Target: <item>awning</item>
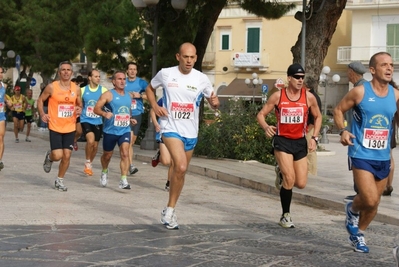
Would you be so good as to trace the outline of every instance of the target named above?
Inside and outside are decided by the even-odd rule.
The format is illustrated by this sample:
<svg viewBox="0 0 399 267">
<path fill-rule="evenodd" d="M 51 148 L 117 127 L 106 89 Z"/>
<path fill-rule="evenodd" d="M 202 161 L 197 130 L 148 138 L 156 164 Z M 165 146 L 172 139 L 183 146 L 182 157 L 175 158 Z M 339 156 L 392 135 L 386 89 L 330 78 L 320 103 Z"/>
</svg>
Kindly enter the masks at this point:
<svg viewBox="0 0 399 267">
<path fill-rule="evenodd" d="M 227 86 L 223 87 L 218 90 L 217 94 L 219 98 L 230 98 L 234 97 L 247 98 L 262 98 L 262 86 L 257 86 L 256 88 L 252 88 L 248 87 L 245 83 L 245 79 L 242 79 L 236 78 Z M 262 85 L 267 85 L 268 87 L 268 94 L 274 87 L 274 85 L 276 81 L 275 79 L 264 79 Z"/>
</svg>

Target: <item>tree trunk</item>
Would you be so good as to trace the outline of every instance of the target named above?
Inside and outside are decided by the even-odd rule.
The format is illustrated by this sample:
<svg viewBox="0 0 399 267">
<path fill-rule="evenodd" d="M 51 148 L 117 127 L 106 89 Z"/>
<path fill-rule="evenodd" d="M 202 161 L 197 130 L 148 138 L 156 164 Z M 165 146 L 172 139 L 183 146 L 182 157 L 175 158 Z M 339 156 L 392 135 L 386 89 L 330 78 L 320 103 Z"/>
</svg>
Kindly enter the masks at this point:
<svg viewBox="0 0 399 267">
<path fill-rule="evenodd" d="M 203 14 L 207 14 L 203 18 L 199 25 L 201 25 L 198 30 L 193 44 L 195 45 L 197 52 L 197 60 L 194 66 L 195 69 L 202 71 L 202 63 L 206 50 L 209 41 L 214 28 L 214 26 L 222 10 L 227 4 L 227 0 L 214 0 L 207 3 L 202 10 Z M 204 107 L 204 98 L 201 101 L 200 107 L 199 122 L 201 123 L 203 119 Z"/>
<path fill-rule="evenodd" d="M 336 29 L 337 23 L 346 5 L 347 0 L 333 0 L 315 1 L 315 3 L 311 0 L 309 6 L 313 4 L 313 8 L 309 9 L 314 11 L 305 14 L 309 18 L 306 22 L 305 65 L 306 73 L 306 79 L 310 87 L 317 89 L 320 75 L 324 60 L 331 42 L 332 37 Z M 295 45 L 291 49 L 293 56 L 293 62 L 301 62 L 301 44 L 302 32 L 301 32 Z"/>
</svg>

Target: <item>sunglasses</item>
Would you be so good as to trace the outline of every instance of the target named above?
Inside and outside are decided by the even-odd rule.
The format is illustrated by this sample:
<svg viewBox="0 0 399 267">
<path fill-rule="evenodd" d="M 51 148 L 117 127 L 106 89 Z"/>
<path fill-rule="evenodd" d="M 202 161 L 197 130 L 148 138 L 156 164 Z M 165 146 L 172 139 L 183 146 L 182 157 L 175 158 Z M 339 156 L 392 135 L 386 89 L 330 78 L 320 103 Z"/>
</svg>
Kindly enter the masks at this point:
<svg viewBox="0 0 399 267">
<path fill-rule="evenodd" d="M 303 75 L 292 75 L 292 77 L 298 80 L 301 79 L 303 80 L 305 76 Z"/>
</svg>

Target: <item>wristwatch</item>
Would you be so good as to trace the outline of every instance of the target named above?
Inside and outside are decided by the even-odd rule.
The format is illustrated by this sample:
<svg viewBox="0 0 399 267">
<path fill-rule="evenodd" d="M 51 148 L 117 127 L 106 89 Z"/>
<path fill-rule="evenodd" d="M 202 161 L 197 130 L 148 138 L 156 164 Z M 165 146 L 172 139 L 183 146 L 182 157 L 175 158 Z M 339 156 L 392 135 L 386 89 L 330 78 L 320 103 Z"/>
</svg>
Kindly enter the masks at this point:
<svg viewBox="0 0 399 267">
<path fill-rule="evenodd" d="M 311 139 L 315 140 L 315 141 L 317 145 L 319 140 L 318 136 L 312 136 Z"/>
</svg>

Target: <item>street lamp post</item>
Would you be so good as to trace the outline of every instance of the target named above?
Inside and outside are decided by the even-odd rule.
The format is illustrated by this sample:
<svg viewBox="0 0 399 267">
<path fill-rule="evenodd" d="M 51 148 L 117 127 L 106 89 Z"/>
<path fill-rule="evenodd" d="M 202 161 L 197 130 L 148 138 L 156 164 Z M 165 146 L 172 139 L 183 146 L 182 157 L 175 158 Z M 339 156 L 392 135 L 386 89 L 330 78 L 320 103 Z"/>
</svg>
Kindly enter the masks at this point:
<svg viewBox="0 0 399 267">
<path fill-rule="evenodd" d="M 327 88 L 329 87 L 333 87 L 340 81 L 340 77 L 338 74 L 334 74 L 331 78 L 331 81 L 330 78 L 328 75 L 329 74 L 331 70 L 329 66 L 324 66 L 322 70 L 322 72 L 320 76 L 320 84 L 323 88 L 324 86 L 324 104 L 323 115 L 327 115 Z"/>
<path fill-rule="evenodd" d="M 329 66 L 324 66 L 322 70 L 322 72 L 320 76 L 320 85 L 324 87 L 324 103 L 323 116 L 327 115 L 327 88 L 329 87 L 333 87 L 340 81 L 340 77 L 338 74 L 334 74 L 331 78 L 328 76 L 331 70 Z M 322 139 L 321 137 L 320 143 L 324 144 L 328 144 L 329 142 L 328 138 L 327 133 L 328 126 L 325 126 L 322 130 Z"/>
<path fill-rule="evenodd" d="M 163 11 L 158 5 L 161 0 L 130 0 L 134 6 L 141 14 L 144 20 L 153 21 L 153 44 L 151 74 L 153 78 L 156 74 L 157 70 L 157 66 L 158 34 L 158 30 L 159 16 L 161 16 Z M 149 114 L 148 127 L 146 131 L 145 136 L 141 142 L 140 149 L 153 150 L 157 149 L 157 144 L 155 140 L 155 127 Z M 171 20 L 177 19 L 180 11 L 186 8 L 187 0 L 171 0 L 171 4 L 173 9 L 177 11 L 177 15 Z"/>
<path fill-rule="evenodd" d="M 259 78 L 258 77 L 257 73 L 252 73 L 252 80 L 248 78 L 245 79 L 245 83 L 248 87 L 253 89 L 253 101 L 251 102 L 255 103 L 255 89 L 261 86 L 263 82 L 263 80 Z"/>
</svg>

